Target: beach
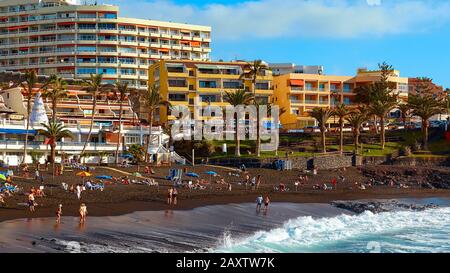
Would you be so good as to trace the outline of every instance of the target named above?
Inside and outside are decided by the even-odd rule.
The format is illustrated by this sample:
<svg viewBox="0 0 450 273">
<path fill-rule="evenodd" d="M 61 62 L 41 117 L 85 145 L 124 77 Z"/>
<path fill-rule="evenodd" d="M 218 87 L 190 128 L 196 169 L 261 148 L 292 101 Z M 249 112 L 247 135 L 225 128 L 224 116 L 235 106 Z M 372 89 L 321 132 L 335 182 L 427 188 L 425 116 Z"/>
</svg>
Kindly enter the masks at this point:
<svg viewBox="0 0 450 273">
<path fill-rule="evenodd" d="M 307 204 L 281 203 L 273 203 L 267 212 L 256 212 L 254 204 L 248 203 L 205 206 L 190 210 L 169 210 L 136 212 L 119 216 L 89 217 L 87 223 L 80 225 L 76 217 L 64 216 L 60 224 L 56 224 L 52 218 L 17 219 L 0 223 L 0 252 L 56 253 L 60 252 L 91 253 L 176 253 L 184 252 L 207 253 L 225 252 L 229 253 L 314 252 L 431 252 L 450 251 L 450 246 L 447 238 L 450 217 L 450 198 L 433 198 L 431 199 L 401 199 L 396 202 L 419 205 L 438 204 L 438 207 L 427 209 L 394 209 L 374 214 L 368 210 L 360 214 L 338 208 L 330 204 L 313 203 Z M 393 200 L 381 200 L 376 202 L 391 204 Z M 358 202 L 374 202 L 368 200 Z"/>
<path fill-rule="evenodd" d="M 77 216 L 80 203 L 84 202 L 88 206 L 89 216 L 113 216 L 122 215 L 138 211 L 157 211 L 169 209 L 178 210 L 187 210 L 204 206 L 224 204 L 254 203 L 256 198 L 259 194 L 270 196 L 271 202 L 308 203 L 328 203 L 339 200 L 382 199 L 409 198 L 450 197 L 450 190 L 442 188 L 426 188 L 436 179 L 436 175 L 444 181 L 440 185 L 445 186 L 450 179 L 450 170 L 446 168 L 433 168 L 377 166 L 326 171 L 319 171 L 317 175 L 308 174 L 309 180 L 295 191 L 294 183 L 301 172 L 297 171 L 279 171 L 271 169 L 247 169 L 250 177 L 262 175 L 261 188 L 253 190 L 242 184 L 243 178 L 229 174 L 235 172 L 226 168 L 210 166 L 187 167 L 187 172 L 194 172 L 209 183 L 209 188 L 205 190 L 197 190 L 179 189 L 179 197 L 177 206 L 170 207 L 166 204 L 167 190 L 172 186 L 171 182 L 165 179 L 171 168 L 181 169 L 182 167 L 162 167 L 154 168 L 155 174 L 144 174 L 142 166 L 139 171 L 145 176 L 140 178 L 129 176 L 130 179 L 142 180 L 146 178 L 151 178 L 158 182 L 159 186 L 111 184 L 105 186 L 105 190 L 83 191 L 81 200 L 77 199 L 75 194 L 64 190 L 61 185 L 62 182 L 72 185 L 82 182 L 82 178 L 75 174 L 80 170 L 65 171 L 62 176 L 57 176 L 53 179 L 49 171 L 42 171 L 44 178 L 44 190 L 46 197 L 36 199 L 38 205 L 32 214 L 24 204 L 27 199 L 26 193 L 33 187 L 39 187 L 40 182 L 33 179 L 33 169 L 30 173 L 31 178 L 26 179 L 19 173 L 12 181 L 23 189 L 23 193 L 15 194 L 11 197 L 6 198 L 6 207 L 0 207 L 0 221 L 25 218 L 54 217 L 58 204 L 63 204 L 63 216 Z M 94 166 L 92 173 L 92 179 L 97 183 L 96 175 L 110 175 L 116 177 L 124 177 L 137 171 L 136 166 L 114 170 L 102 167 Z M 329 190 L 313 189 L 314 185 L 329 184 L 334 177 L 338 180 L 337 189 Z M 377 185 L 376 180 L 381 180 L 386 178 L 394 179 L 394 185 Z M 226 186 L 213 182 L 222 178 L 232 185 L 232 192 L 228 191 Z M 281 192 L 273 190 L 281 183 L 285 184 L 289 191 Z M 365 190 L 360 189 L 354 183 L 367 185 Z M 209 170 L 217 173 L 216 177 L 206 174 Z M 185 180 L 191 180 L 195 182 L 196 178 L 184 177 Z M 345 177 L 345 181 L 340 181 L 339 176 Z"/>
</svg>

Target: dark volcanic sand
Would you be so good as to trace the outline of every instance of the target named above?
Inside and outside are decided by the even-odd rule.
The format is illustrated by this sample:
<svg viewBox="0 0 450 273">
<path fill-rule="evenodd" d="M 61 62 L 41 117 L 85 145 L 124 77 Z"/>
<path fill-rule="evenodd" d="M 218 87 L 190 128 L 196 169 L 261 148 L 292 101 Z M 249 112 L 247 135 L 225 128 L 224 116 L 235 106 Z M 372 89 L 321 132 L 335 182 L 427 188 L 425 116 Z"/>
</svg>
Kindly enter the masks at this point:
<svg viewBox="0 0 450 273">
<path fill-rule="evenodd" d="M 193 171 L 200 175 L 204 179 L 209 181 L 211 177 L 204 172 L 211 170 L 215 171 L 233 185 L 232 192 L 227 191 L 223 185 L 211 184 L 214 189 L 191 191 L 184 189 L 179 189 L 179 203 L 174 209 L 190 209 L 206 205 L 253 202 L 258 194 L 268 194 L 273 202 L 312 203 L 327 203 L 337 200 L 378 199 L 440 197 L 450 197 L 450 190 L 440 189 L 424 189 L 421 183 L 428 181 L 431 173 L 440 175 L 444 180 L 448 180 L 450 176 L 450 168 L 420 168 L 384 166 L 365 167 L 362 172 L 357 168 L 349 168 L 344 171 L 321 171 L 315 176 L 310 175 L 308 183 L 295 192 L 294 182 L 301 171 L 279 171 L 268 169 L 248 169 L 251 178 L 259 173 L 262 177 L 262 187 L 256 191 L 246 190 L 244 185 L 237 185 L 244 179 L 234 176 L 228 176 L 230 170 L 205 166 L 187 167 L 188 172 Z M 165 203 L 167 188 L 172 184 L 163 178 L 169 173 L 169 167 L 154 168 L 156 175 L 148 175 L 160 183 L 159 188 L 141 185 L 123 185 L 119 184 L 107 185 L 104 191 L 86 191 L 82 193 L 82 201 L 88 205 L 89 216 L 105 216 L 120 215 L 136 211 L 163 210 L 169 208 Z M 46 197 L 35 199 L 39 205 L 34 213 L 30 213 L 27 207 L 17 204 L 26 202 L 27 198 L 26 194 L 16 194 L 12 197 L 6 198 L 7 207 L 0 207 L 0 221 L 22 218 L 53 217 L 59 203 L 63 204 L 63 216 L 76 216 L 80 202 L 74 193 L 66 192 L 61 188 L 61 181 L 70 184 L 81 183 L 81 178 L 76 176 L 78 169 L 71 172 L 67 171 L 63 176 L 55 177 L 54 182 L 49 172 L 44 172 Z M 360 190 L 355 187 L 354 182 L 368 182 L 370 177 L 382 177 L 387 175 L 397 181 L 408 184 L 411 188 L 401 189 L 384 185 L 377 185 L 366 190 Z M 347 180 L 343 183 L 339 182 L 337 190 L 327 191 L 313 189 L 314 184 L 330 183 L 331 179 L 343 174 Z M 33 186 L 38 187 L 39 183 L 33 180 L 16 177 L 13 181 L 23 188 L 26 193 Z M 93 176 L 100 175 L 111 175 L 117 177 L 126 175 L 96 166 Z M 290 188 L 290 192 L 278 193 L 273 191 L 273 186 L 282 182 Z M 135 166 L 121 170 L 132 173 L 137 170 Z M 30 170 L 30 176 L 34 176 L 34 171 Z M 212 177 L 212 182 L 218 179 Z M 193 178 L 184 177 L 188 180 Z"/>
</svg>

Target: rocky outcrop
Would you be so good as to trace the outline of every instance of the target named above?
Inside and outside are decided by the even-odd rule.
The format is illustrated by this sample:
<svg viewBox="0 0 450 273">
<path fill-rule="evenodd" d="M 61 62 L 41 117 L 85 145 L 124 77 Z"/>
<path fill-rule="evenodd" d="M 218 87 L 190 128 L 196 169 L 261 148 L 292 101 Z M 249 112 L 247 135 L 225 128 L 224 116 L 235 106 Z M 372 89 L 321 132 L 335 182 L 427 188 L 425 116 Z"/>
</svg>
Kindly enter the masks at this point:
<svg viewBox="0 0 450 273">
<path fill-rule="evenodd" d="M 368 211 L 375 213 L 386 212 L 390 211 L 403 210 L 422 211 L 427 209 L 436 208 L 439 206 L 432 204 L 423 205 L 403 203 L 396 200 L 390 200 L 388 201 L 338 201 L 332 202 L 332 205 L 338 208 L 344 209 L 358 214 Z"/>
</svg>

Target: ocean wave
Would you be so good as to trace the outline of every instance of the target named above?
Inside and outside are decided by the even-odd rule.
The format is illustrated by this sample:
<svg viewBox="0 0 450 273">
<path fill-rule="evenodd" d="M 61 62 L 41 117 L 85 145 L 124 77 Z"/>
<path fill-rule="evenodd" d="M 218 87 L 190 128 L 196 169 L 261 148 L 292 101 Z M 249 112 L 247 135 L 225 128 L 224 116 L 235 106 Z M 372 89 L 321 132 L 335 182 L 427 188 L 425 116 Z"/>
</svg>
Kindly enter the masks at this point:
<svg viewBox="0 0 450 273">
<path fill-rule="evenodd" d="M 233 238 L 230 233 L 225 233 L 223 238 L 211 252 L 264 253 L 276 252 L 280 253 L 291 252 L 427 252 L 450 252 L 450 239 L 447 234 L 450 227 L 450 207 L 418 211 L 394 211 L 375 214 L 368 211 L 358 215 L 343 215 L 327 218 L 315 218 L 308 216 L 304 216 L 289 220 L 282 227 L 266 231 L 260 231 L 251 236 L 244 238 Z"/>
</svg>

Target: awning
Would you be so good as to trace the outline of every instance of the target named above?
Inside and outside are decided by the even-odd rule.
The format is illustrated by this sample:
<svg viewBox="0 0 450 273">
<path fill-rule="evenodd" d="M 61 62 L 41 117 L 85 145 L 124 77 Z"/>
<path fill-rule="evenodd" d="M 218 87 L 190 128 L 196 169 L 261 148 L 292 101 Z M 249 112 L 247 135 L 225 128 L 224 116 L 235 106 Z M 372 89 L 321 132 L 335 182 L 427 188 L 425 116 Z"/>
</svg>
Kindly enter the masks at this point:
<svg viewBox="0 0 450 273">
<path fill-rule="evenodd" d="M 304 86 L 304 80 L 296 79 L 294 80 L 289 80 L 289 85 L 292 86 Z"/>
<path fill-rule="evenodd" d="M 200 47 L 201 45 L 201 43 L 196 41 L 192 41 L 191 43 L 190 41 L 190 45 L 194 47 Z"/>
<path fill-rule="evenodd" d="M 166 49 L 163 48 L 159 49 L 159 52 L 169 52 L 169 49 Z"/>
<path fill-rule="evenodd" d="M 340 85 L 341 83 L 342 82 L 334 81 L 329 82 L 332 84 L 336 84 Z"/>
<path fill-rule="evenodd" d="M 230 65 L 232 66 L 221 65 L 203 64 L 198 64 L 195 66 L 199 69 L 224 69 L 229 70 L 234 69 L 238 70 L 242 68 L 240 66 L 236 66 Z"/>
<path fill-rule="evenodd" d="M 0 133 L 7 134 L 26 134 L 27 130 L 21 129 L 12 129 L 0 128 Z M 37 134 L 37 130 L 29 130 L 28 133 L 31 134 Z"/>
<path fill-rule="evenodd" d="M 58 25 L 73 25 L 76 23 L 74 22 L 62 22 L 60 23 L 56 24 Z"/>
</svg>

